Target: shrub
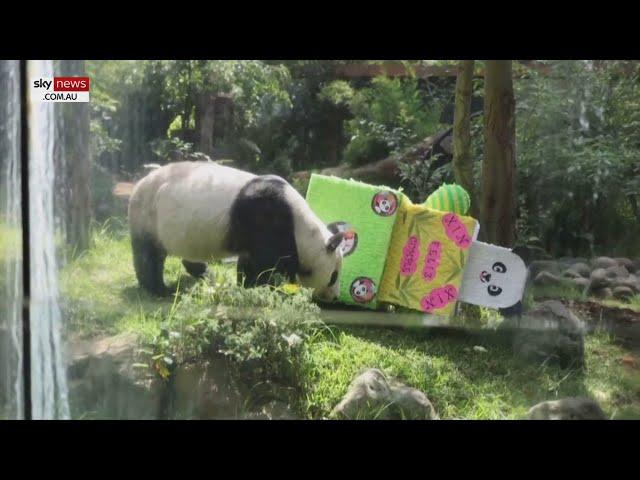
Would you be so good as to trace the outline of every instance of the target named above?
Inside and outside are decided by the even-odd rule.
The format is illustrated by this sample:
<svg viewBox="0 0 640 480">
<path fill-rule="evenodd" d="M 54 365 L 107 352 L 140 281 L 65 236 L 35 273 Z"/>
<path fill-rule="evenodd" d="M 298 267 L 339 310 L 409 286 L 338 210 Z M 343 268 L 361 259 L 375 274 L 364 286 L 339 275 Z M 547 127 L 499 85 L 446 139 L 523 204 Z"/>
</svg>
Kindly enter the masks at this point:
<svg viewBox="0 0 640 480">
<path fill-rule="evenodd" d="M 287 285 L 276 287 L 267 286 L 247 289 L 226 282 L 214 283 L 199 282 L 175 304 L 161 325 L 160 334 L 149 340 L 153 350 L 152 362 L 159 374 L 167 379 L 175 365 L 201 358 L 205 355 L 223 355 L 228 358 L 230 365 L 243 380 L 253 384 L 266 381 L 280 382 L 286 385 L 298 385 L 297 374 L 302 352 L 306 347 L 305 340 L 315 333 L 321 324 L 319 316 L 320 310 L 311 300 L 311 291 Z"/>
</svg>

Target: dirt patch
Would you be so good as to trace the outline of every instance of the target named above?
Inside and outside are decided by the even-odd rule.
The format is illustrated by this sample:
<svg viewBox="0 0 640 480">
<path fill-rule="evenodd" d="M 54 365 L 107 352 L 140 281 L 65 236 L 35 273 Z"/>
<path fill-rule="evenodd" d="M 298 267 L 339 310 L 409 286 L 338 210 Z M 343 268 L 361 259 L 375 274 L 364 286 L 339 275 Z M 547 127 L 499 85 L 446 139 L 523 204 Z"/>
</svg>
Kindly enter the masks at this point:
<svg viewBox="0 0 640 480">
<path fill-rule="evenodd" d="M 590 300 L 584 301 L 573 300 L 564 302 L 569 308 L 576 312 L 579 316 L 585 320 L 590 331 L 600 328 L 612 333 L 617 341 L 626 347 L 632 349 L 633 351 L 640 352 L 640 313 L 628 308 L 609 306 Z"/>
</svg>

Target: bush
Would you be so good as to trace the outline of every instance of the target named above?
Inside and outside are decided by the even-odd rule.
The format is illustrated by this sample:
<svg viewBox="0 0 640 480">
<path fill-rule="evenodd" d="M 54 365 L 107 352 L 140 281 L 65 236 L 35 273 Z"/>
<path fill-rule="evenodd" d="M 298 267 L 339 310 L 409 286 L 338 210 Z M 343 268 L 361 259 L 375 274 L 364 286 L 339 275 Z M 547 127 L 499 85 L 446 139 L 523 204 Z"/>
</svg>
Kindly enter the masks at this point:
<svg viewBox="0 0 640 480">
<path fill-rule="evenodd" d="M 287 285 L 246 289 L 236 285 L 222 283 L 212 284 L 201 282 L 193 287 L 191 291 L 175 303 L 161 327 L 161 333 L 149 342 L 153 347 L 153 365 L 161 376 L 168 377 L 175 365 L 201 358 L 205 355 L 223 355 L 227 357 L 232 368 L 249 384 L 268 381 L 282 383 L 286 385 L 298 385 L 297 374 L 306 339 L 313 335 L 321 324 L 319 316 L 321 310 L 311 300 L 311 291 Z"/>
<path fill-rule="evenodd" d="M 399 152 L 423 138 L 433 133 L 438 129 L 441 110 L 441 100 L 434 95 L 430 96 L 420 90 L 416 79 L 393 79 L 385 77 L 377 77 L 372 81 L 371 86 L 352 93 L 346 92 L 344 88 L 337 88 L 331 83 L 323 91 L 325 98 L 332 98 L 336 104 L 347 103 L 354 118 L 346 123 L 346 130 L 351 139 L 344 153 L 344 160 L 353 165 L 359 165 L 381 159 L 390 154 Z"/>
<path fill-rule="evenodd" d="M 640 153 L 637 129 L 629 129 L 627 124 L 640 121 L 633 107 L 639 94 L 637 82 L 617 79 L 612 76 L 616 64 L 597 70 L 587 62 L 573 61 L 554 63 L 553 75 L 547 77 L 531 74 L 530 78 L 516 82 L 518 176 L 520 235 L 543 239 L 544 247 L 556 255 L 566 254 L 580 256 L 595 254 L 594 250 L 619 255 L 633 254 L 638 243 L 633 240 L 640 233 L 639 218 L 633 214 L 631 200 L 640 187 L 638 175 L 633 171 Z"/>
</svg>

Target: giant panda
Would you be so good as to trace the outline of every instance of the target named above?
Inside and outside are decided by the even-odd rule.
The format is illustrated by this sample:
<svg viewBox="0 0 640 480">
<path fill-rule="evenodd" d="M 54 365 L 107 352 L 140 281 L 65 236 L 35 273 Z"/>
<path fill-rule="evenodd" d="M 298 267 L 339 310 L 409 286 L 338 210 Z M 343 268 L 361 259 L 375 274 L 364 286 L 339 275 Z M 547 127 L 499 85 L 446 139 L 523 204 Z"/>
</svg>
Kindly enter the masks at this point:
<svg viewBox="0 0 640 480">
<path fill-rule="evenodd" d="M 322 301 L 333 301 L 338 295 L 342 256 L 340 247 L 344 232 L 332 233 L 313 212 L 303 197 L 282 178 L 272 175 L 259 176 L 209 161 L 205 162 L 175 162 L 153 170 L 135 185 L 130 198 L 128 212 L 134 268 L 139 284 L 148 291 L 158 295 L 165 295 L 169 293 L 163 279 L 164 262 L 167 255 L 181 257 L 187 272 L 196 277 L 202 277 L 206 271 L 207 261 L 238 255 L 238 278 L 246 287 L 270 283 L 274 270 L 304 286 L 313 289 L 315 298 Z"/>
</svg>

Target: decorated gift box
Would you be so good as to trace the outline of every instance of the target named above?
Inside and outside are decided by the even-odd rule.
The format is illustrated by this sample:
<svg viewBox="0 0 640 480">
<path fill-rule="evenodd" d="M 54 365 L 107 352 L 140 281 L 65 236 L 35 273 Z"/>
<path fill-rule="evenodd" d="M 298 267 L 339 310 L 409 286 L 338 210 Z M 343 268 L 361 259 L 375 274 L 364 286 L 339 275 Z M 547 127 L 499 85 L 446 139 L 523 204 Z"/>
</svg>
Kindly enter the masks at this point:
<svg viewBox="0 0 640 480">
<path fill-rule="evenodd" d="M 476 241 L 480 227 L 478 221 L 466 215 L 470 203 L 468 194 L 458 185 L 443 185 L 422 204 L 414 204 L 403 193 L 387 187 L 370 185 L 362 182 L 314 174 L 311 178 L 307 194 L 307 201 L 316 214 L 335 232 L 345 231 L 345 239 L 341 246 L 344 257 L 338 302 L 373 309 L 386 303 L 443 316 L 452 315 L 457 301 L 497 308 L 504 308 L 521 301 L 526 279 L 526 268 L 523 261 L 508 249 Z"/>
</svg>

